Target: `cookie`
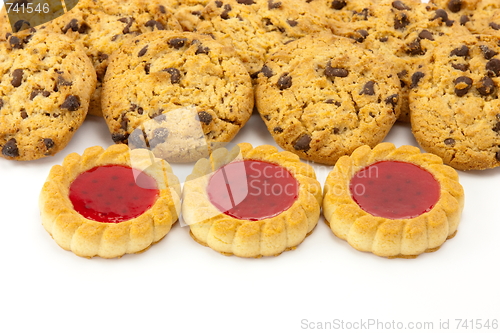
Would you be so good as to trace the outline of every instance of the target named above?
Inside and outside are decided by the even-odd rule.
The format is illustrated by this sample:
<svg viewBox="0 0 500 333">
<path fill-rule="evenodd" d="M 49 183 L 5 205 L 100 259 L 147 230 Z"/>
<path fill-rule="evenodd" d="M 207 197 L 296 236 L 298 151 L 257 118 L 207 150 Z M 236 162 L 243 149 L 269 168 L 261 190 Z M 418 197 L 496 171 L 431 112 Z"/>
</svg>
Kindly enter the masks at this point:
<svg viewBox="0 0 500 333">
<path fill-rule="evenodd" d="M 223 254 L 244 257 L 276 256 L 287 250 L 295 249 L 313 230 L 319 218 L 321 201 L 321 187 L 315 176 L 314 169 L 309 165 L 300 162 L 299 157 L 289 152 L 278 152 L 277 148 L 267 145 L 253 147 L 247 143 L 241 143 L 230 151 L 223 148 L 214 151 L 209 159 L 199 159 L 184 185 L 182 211 L 184 221 L 189 225 L 191 235 L 197 242 Z"/>
<path fill-rule="evenodd" d="M 314 0 L 311 4 L 319 11 L 324 12 L 333 27 L 335 34 L 350 38 L 370 49 L 377 50 L 384 55 L 384 58 L 396 67 L 402 85 L 401 102 L 401 113 L 399 120 L 408 122 L 410 120 L 408 98 L 409 89 L 412 84 L 412 77 L 420 65 L 427 62 L 429 52 L 436 45 L 440 44 L 440 39 L 450 35 L 458 35 L 468 33 L 466 28 L 451 20 L 446 16 L 446 12 L 431 4 L 422 3 L 418 0 L 400 0 L 360 1 L 337 1 Z"/>
<path fill-rule="evenodd" d="M 202 157 L 196 153 L 199 146 L 211 147 L 212 144 L 229 142 L 250 117 L 253 109 L 253 91 L 250 76 L 232 48 L 219 44 L 210 37 L 187 32 L 182 33 L 158 31 L 139 36 L 121 48 L 112 56 L 103 85 L 102 104 L 103 113 L 114 141 L 118 143 L 128 143 L 136 147 L 149 147 L 160 157 L 172 161 L 192 161 Z M 173 157 L 169 149 L 170 143 L 180 145 Z M 184 111 L 184 116 L 177 116 Z M 209 152 L 205 149 L 204 157 Z M 175 139 L 169 141 L 173 134 Z M 177 113 L 169 115 L 173 110 Z"/>
<path fill-rule="evenodd" d="M 321 13 L 316 12 L 304 1 L 284 0 L 277 1 L 263 0 L 217 0 L 210 1 L 202 13 L 203 20 L 196 27 L 196 33 L 213 35 L 219 43 L 233 47 L 251 75 L 256 76 L 261 69 L 268 54 L 272 53 L 278 48 L 286 43 L 313 33 L 329 30 L 328 26 Z"/>
<path fill-rule="evenodd" d="M 485 169 L 500 166 L 500 103 L 498 90 L 500 85 L 500 47 L 495 36 L 478 36 L 451 40 L 436 47 L 428 65 L 422 68 L 415 85 L 410 94 L 410 103 L 412 115 L 412 130 L 418 142 L 425 150 L 441 157 L 445 163 L 460 170 Z"/>
<path fill-rule="evenodd" d="M 259 112 L 273 138 L 282 148 L 292 152 L 307 160 L 333 165 L 339 157 L 350 153 L 358 147 L 365 144 L 373 146 L 382 141 L 393 125 L 399 115 L 400 85 L 396 70 L 392 69 L 392 64 L 384 61 L 382 55 L 356 44 L 354 40 L 327 34 L 303 38 L 288 44 L 268 58 L 257 80 L 256 93 L 256 103 Z"/>
<path fill-rule="evenodd" d="M 68 37 L 31 29 L 16 35 L 10 35 L 6 41 L 0 42 L 0 157 L 16 160 L 33 160 L 52 155 L 63 149 L 67 144 L 86 117 L 90 98 L 96 84 L 95 72 L 84 50 L 77 44 L 72 43 Z"/>
<path fill-rule="evenodd" d="M 174 17 L 176 18 L 184 31 L 188 31 L 190 32 L 194 31 L 199 22 L 204 19 L 202 14 L 203 10 L 210 0 L 167 0 L 163 2 L 172 9 Z"/>
<path fill-rule="evenodd" d="M 396 147 L 391 143 L 382 143 L 372 148 L 363 146 L 355 150 L 352 155 L 340 158 L 333 170 L 329 173 L 324 188 L 323 211 L 326 222 L 336 236 L 347 241 L 351 246 L 360 251 L 371 252 L 379 256 L 393 258 L 414 258 L 425 252 L 435 252 L 446 240 L 455 236 L 464 204 L 464 191 L 459 182 L 457 171 L 444 165 L 441 159 L 435 155 L 420 152 L 417 147 L 407 146 Z"/>
<path fill-rule="evenodd" d="M 128 1 L 106 0 L 80 0 L 77 6 L 64 15 L 46 25 L 48 30 L 64 34 L 73 40 L 82 43 L 95 68 L 98 80 L 97 87 L 92 97 L 89 112 L 92 115 L 102 116 L 100 101 L 101 97 L 102 83 L 108 63 L 108 57 L 121 46 L 136 36 L 146 32 L 161 30 L 181 30 L 180 25 L 173 16 L 171 10 L 159 0 L 134 0 Z"/>
<path fill-rule="evenodd" d="M 169 164 L 161 159 L 155 158 L 150 151 L 137 149 L 132 151 L 125 145 L 113 145 L 106 149 L 97 146 L 86 149 L 81 156 L 75 153 L 68 155 L 61 165 L 54 166 L 51 170 L 40 194 L 40 206 L 42 222 L 46 230 L 61 247 L 83 257 L 117 258 L 127 253 L 138 253 L 147 249 L 166 235 L 177 220 L 180 207 L 180 185 Z"/>
</svg>

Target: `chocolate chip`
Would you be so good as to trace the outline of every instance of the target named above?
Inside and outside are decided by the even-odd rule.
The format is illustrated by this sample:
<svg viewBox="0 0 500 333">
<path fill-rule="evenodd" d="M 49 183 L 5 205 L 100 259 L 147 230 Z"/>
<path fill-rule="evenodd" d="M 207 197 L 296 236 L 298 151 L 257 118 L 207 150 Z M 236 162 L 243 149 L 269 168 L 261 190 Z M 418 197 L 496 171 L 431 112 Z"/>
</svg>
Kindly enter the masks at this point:
<svg viewBox="0 0 500 333">
<path fill-rule="evenodd" d="M 280 8 L 282 5 L 282 3 L 280 2 L 273 2 L 273 0 L 269 0 L 268 3 L 268 8 L 269 10 L 274 9 Z"/>
<path fill-rule="evenodd" d="M 101 63 L 108 59 L 109 56 L 107 54 L 100 52 L 98 54 L 98 59 Z"/>
<path fill-rule="evenodd" d="M 381 42 L 387 42 L 388 41 L 388 37 L 383 37 L 378 40 Z"/>
<path fill-rule="evenodd" d="M 200 44 L 195 52 L 195 55 L 202 54 L 207 54 L 208 56 L 210 49 L 209 47 L 205 47 L 201 44 Z"/>
<path fill-rule="evenodd" d="M 449 146 L 453 147 L 455 144 L 456 143 L 454 139 L 450 138 L 448 138 L 444 140 L 444 143 Z"/>
<path fill-rule="evenodd" d="M 55 144 L 53 140 L 49 138 L 45 138 L 44 140 L 43 138 L 43 142 L 46 147 L 47 151 L 48 150 L 54 147 Z"/>
<path fill-rule="evenodd" d="M 70 81 L 66 81 L 64 77 L 62 75 L 58 75 L 57 85 L 58 87 L 61 86 L 72 86 L 73 83 Z"/>
<path fill-rule="evenodd" d="M 261 70 L 261 73 L 268 78 L 272 77 L 273 75 L 274 77 L 274 74 L 270 68 L 268 66 L 264 65 Z"/>
<path fill-rule="evenodd" d="M 247 5 L 255 4 L 256 3 L 252 0 L 237 0 L 237 3 Z"/>
<path fill-rule="evenodd" d="M 176 84 L 179 83 L 181 78 L 181 74 L 179 70 L 175 68 L 167 68 L 162 71 L 164 71 L 170 74 L 170 79 L 172 84 Z"/>
<path fill-rule="evenodd" d="M 426 30 L 422 30 L 419 34 L 418 37 L 422 39 L 426 39 L 429 40 L 434 41 L 434 39 L 433 35 L 430 31 Z"/>
<path fill-rule="evenodd" d="M 27 112 L 23 109 L 20 113 L 21 118 L 24 119 L 28 118 L 28 116 Z"/>
<path fill-rule="evenodd" d="M 142 57 L 143 56 L 147 53 L 148 49 L 148 45 L 147 45 L 139 51 L 138 56 L 138 57 Z"/>
<path fill-rule="evenodd" d="M 170 46 L 176 49 L 179 49 L 185 46 L 187 39 L 188 38 L 174 38 L 168 41 L 169 46 Z"/>
<path fill-rule="evenodd" d="M 346 77 L 349 75 L 349 71 L 347 69 L 341 68 L 335 68 L 331 67 L 330 63 L 328 63 L 325 69 L 324 73 L 328 78 L 341 77 Z"/>
<path fill-rule="evenodd" d="M 489 95 L 493 93 L 495 89 L 495 84 L 493 80 L 490 77 L 486 76 L 480 80 L 478 85 L 477 88 L 478 92 L 483 96 L 485 96 Z"/>
<path fill-rule="evenodd" d="M 80 29 L 79 27 L 78 31 L 80 34 L 85 34 L 92 28 L 85 22 L 82 22 L 80 25 Z"/>
<path fill-rule="evenodd" d="M 462 6 L 462 1 L 460 0 L 450 0 L 448 3 L 448 8 L 451 12 L 455 13 L 460 11 Z"/>
<path fill-rule="evenodd" d="M 500 122 L 499 120 L 493 128 L 493 131 L 498 132 L 496 133 L 500 134 Z M 499 114 L 498 116 L 497 114 L 497 120 L 498 118 Z"/>
<path fill-rule="evenodd" d="M 414 56 L 419 55 L 423 55 L 427 52 L 423 49 L 422 49 L 420 41 L 422 40 L 420 38 L 416 38 L 415 40 L 407 45 L 406 53 L 411 55 Z"/>
<path fill-rule="evenodd" d="M 213 119 L 212 115 L 205 111 L 202 111 L 198 113 L 198 117 L 199 121 L 207 125 L 211 124 L 210 123 Z"/>
<path fill-rule="evenodd" d="M 25 20 L 19 20 L 15 22 L 14 27 L 14 32 L 18 32 L 22 30 L 28 29 L 31 26 L 29 22 Z"/>
<path fill-rule="evenodd" d="M 151 147 L 155 146 L 160 143 L 164 143 L 169 134 L 169 130 L 166 128 L 156 128 L 153 132 L 153 136 L 154 136 L 153 140 L 150 141 L 150 145 Z M 154 143 L 151 141 L 155 141 Z"/>
<path fill-rule="evenodd" d="M 410 87 L 412 89 L 417 87 L 419 82 L 425 75 L 423 72 L 416 72 L 411 76 L 412 83 Z"/>
<path fill-rule="evenodd" d="M 117 133 L 113 133 L 112 136 L 112 140 L 116 143 L 126 143 L 127 140 L 129 136 L 128 134 Z"/>
<path fill-rule="evenodd" d="M 486 60 L 490 60 L 492 58 L 499 53 L 489 48 L 485 45 L 480 45 L 479 47 L 481 50 Z"/>
<path fill-rule="evenodd" d="M 30 100 L 33 100 L 37 95 L 42 94 L 43 97 L 47 97 L 50 96 L 50 92 L 44 90 L 38 89 L 36 89 L 32 91 L 30 95 Z"/>
<path fill-rule="evenodd" d="M 399 99 L 399 95 L 398 94 L 394 94 L 389 96 L 385 99 L 385 103 L 388 104 L 392 105 L 394 107 L 396 106 Z"/>
<path fill-rule="evenodd" d="M 358 35 L 353 37 L 357 42 L 362 43 L 366 38 L 369 35 L 367 31 L 363 29 L 359 29 L 361 30 L 357 30 L 354 32 Z"/>
<path fill-rule="evenodd" d="M 133 17 L 130 17 L 126 18 L 120 18 L 118 21 L 122 22 L 127 24 L 123 30 L 122 31 L 123 34 L 129 34 L 131 32 L 130 29 L 130 28 L 135 20 Z"/>
<path fill-rule="evenodd" d="M 164 26 L 159 22 L 155 20 L 152 19 L 145 23 L 145 26 L 154 29 L 156 27 L 157 30 L 165 30 Z"/>
<path fill-rule="evenodd" d="M 331 8 L 338 10 L 339 10 L 343 8 L 347 5 L 345 0 L 333 0 L 331 4 Z"/>
<path fill-rule="evenodd" d="M 353 13 L 357 15 L 362 17 L 364 19 L 362 20 L 367 20 L 368 14 L 368 8 L 364 8 L 359 12 L 353 11 Z"/>
<path fill-rule="evenodd" d="M 469 17 L 467 15 L 463 15 L 460 17 L 460 21 L 459 21 L 462 26 L 466 24 L 466 23 L 470 21 Z"/>
<path fill-rule="evenodd" d="M 145 63 L 144 69 L 146 74 L 149 75 L 150 73 L 150 69 L 151 65 L 152 64 L 148 63 L 146 65 Z"/>
<path fill-rule="evenodd" d="M 281 75 L 282 76 L 278 79 L 277 84 L 278 88 L 281 90 L 287 89 L 291 87 L 292 85 L 292 77 L 288 74 L 290 73 L 285 73 Z"/>
<path fill-rule="evenodd" d="M 402 29 L 406 27 L 410 22 L 407 15 L 404 13 L 396 13 L 398 14 L 394 19 L 394 28 L 397 29 Z"/>
<path fill-rule="evenodd" d="M 9 43 L 13 50 L 14 49 L 22 49 L 23 47 L 22 40 L 15 36 L 11 36 L 9 40 Z"/>
<path fill-rule="evenodd" d="M 492 22 L 488 24 L 490 25 L 489 26 L 493 29 L 496 30 L 500 30 L 500 25 L 496 23 Z"/>
<path fill-rule="evenodd" d="M 166 9 L 165 6 L 161 5 L 160 4 L 159 9 L 162 14 L 165 14 L 166 13 Z"/>
<path fill-rule="evenodd" d="M 19 152 L 16 139 L 12 138 L 6 142 L 2 149 L 2 154 L 5 156 L 14 158 L 19 156 Z"/>
<path fill-rule="evenodd" d="M 453 63 L 451 66 L 455 69 L 462 71 L 467 71 L 469 68 L 469 64 L 463 64 L 457 63 Z"/>
<path fill-rule="evenodd" d="M 472 79 L 468 77 L 464 76 L 460 76 L 454 80 L 455 88 L 455 92 L 458 97 L 460 97 L 464 96 L 468 92 L 472 85 Z"/>
<path fill-rule="evenodd" d="M 465 57 L 469 56 L 469 48 L 465 45 L 464 45 L 460 47 L 455 49 L 450 52 L 450 56 L 456 56 Z"/>
<path fill-rule="evenodd" d="M 360 91 L 360 95 L 373 95 L 375 94 L 374 89 L 375 81 L 371 80 L 367 82 L 366 82 L 361 92 Z"/>
<path fill-rule="evenodd" d="M 113 37 L 112 35 L 111 41 L 116 41 L 118 39 L 119 35 L 114 35 Z"/>
<path fill-rule="evenodd" d="M 295 143 L 293 147 L 296 150 L 301 150 L 306 151 L 310 149 L 310 144 L 311 140 L 312 140 L 310 136 L 306 134 L 304 134 L 299 137 L 299 138 Z"/>
<path fill-rule="evenodd" d="M 215 1 L 216 6 L 219 8 L 221 8 L 223 4 L 223 2 L 221 1 Z"/>
<path fill-rule="evenodd" d="M 495 157 L 497 161 L 500 161 L 500 151 L 498 151 L 497 153 L 496 151 Z"/>
<path fill-rule="evenodd" d="M 157 113 L 150 116 L 152 120 L 153 118 L 156 122 L 160 123 L 166 120 L 166 114 L 163 114 L 164 109 L 159 109 Z"/>
<path fill-rule="evenodd" d="M 401 1 L 393 1 L 392 3 L 392 7 L 399 10 L 410 10 L 411 8 L 409 7 Z"/>
<path fill-rule="evenodd" d="M 144 113 L 144 109 L 141 107 L 140 106 L 137 110 L 137 112 L 140 116 L 141 115 Z"/>
<path fill-rule="evenodd" d="M 79 27 L 78 26 L 78 20 L 76 19 L 72 19 L 61 31 L 64 33 L 62 34 L 66 34 L 70 29 L 75 32 L 78 31 Z"/>
<path fill-rule="evenodd" d="M 287 23 L 292 27 L 294 27 L 298 25 L 298 22 L 295 20 L 287 20 Z"/>
<path fill-rule="evenodd" d="M 69 111 L 77 111 L 80 107 L 80 100 L 78 96 L 70 95 L 68 95 L 63 103 L 60 107 L 62 109 L 66 109 Z"/>
<path fill-rule="evenodd" d="M 224 10 L 222 14 L 221 13 L 220 17 L 225 20 L 229 19 L 229 15 L 228 14 L 232 9 L 232 8 L 229 4 L 225 4 L 227 5 L 224 5 Z"/>
<path fill-rule="evenodd" d="M 2 109 L 4 105 L 4 103 L 2 99 L 0 99 L 0 109 Z"/>
<path fill-rule="evenodd" d="M 122 119 L 120 123 L 120 128 L 126 131 L 128 128 L 128 124 L 129 122 L 128 118 L 124 115 L 123 114 Z"/>
<path fill-rule="evenodd" d="M 282 128 L 278 126 L 279 127 L 274 127 L 273 131 L 275 132 L 273 133 L 283 133 L 284 129 L 283 131 L 283 128 Z"/>
<path fill-rule="evenodd" d="M 18 87 L 22 84 L 23 76 L 24 73 L 23 69 L 15 69 L 12 73 L 13 80 L 12 78 L 11 83 L 13 87 Z"/>
<path fill-rule="evenodd" d="M 500 60 L 495 58 L 489 60 L 486 65 L 486 70 L 487 70 L 489 75 L 499 76 L 500 72 Z"/>
<path fill-rule="evenodd" d="M 443 9 L 439 9 L 435 11 L 435 16 L 430 20 L 442 19 L 443 23 L 444 22 L 448 21 L 448 16 L 447 12 Z"/>
</svg>

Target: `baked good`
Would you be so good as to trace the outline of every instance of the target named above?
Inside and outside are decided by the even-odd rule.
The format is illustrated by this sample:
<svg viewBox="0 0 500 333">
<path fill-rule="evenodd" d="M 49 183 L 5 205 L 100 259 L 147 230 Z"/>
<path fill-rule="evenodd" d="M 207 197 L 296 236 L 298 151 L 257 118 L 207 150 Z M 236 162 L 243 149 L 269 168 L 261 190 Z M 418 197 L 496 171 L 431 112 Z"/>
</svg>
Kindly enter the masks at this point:
<svg viewBox="0 0 500 333">
<path fill-rule="evenodd" d="M 336 236 L 347 241 L 351 246 L 360 251 L 371 252 L 379 256 L 393 258 L 416 258 L 420 253 L 436 251 L 446 240 L 455 236 L 464 203 L 464 193 L 455 170 L 443 164 L 441 159 L 435 155 L 426 153 L 421 154 L 418 148 L 411 146 L 402 146 L 397 148 L 391 143 L 382 143 L 372 148 L 363 146 L 355 150 L 352 155 L 340 158 L 333 170 L 329 173 L 324 188 L 323 213 L 326 221 Z"/>
<path fill-rule="evenodd" d="M 149 151 L 139 149 L 131 151 L 126 145 L 113 145 L 105 150 L 97 146 L 86 149 L 82 156 L 75 153 L 68 155 L 61 165 L 57 165 L 52 168 L 40 194 L 40 207 L 43 226 L 61 247 L 83 257 L 99 256 L 105 258 L 119 257 L 127 253 L 137 253 L 145 250 L 165 236 L 177 219 L 180 206 L 180 187 L 178 179 L 173 175 L 171 167 L 164 161 L 154 157 Z"/>
<path fill-rule="evenodd" d="M 500 86 L 500 48 L 497 37 L 480 35 L 453 39 L 436 47 L 428 64 L 419 70 L 419 78 L 410 94 L 410 103 L 412 115 L 412 131 L 419 144 L 427 151 L 440 156 L 447 164 L 459 170 L 484 169 L 500 166 L 500 101 L 498 97 L 498 90 Z"/>
<path fill-rule="evenodd" d="M 392 64 L 383 61 L 382 56 L 359 45 L 353 40 L 326 33 L 319 35 L 309 36 L 287 44 L 268 58 L 257 80 L 256 93 L 256 102 L 258 110 L 268 129 L 277 143 L 283 148 L 294 153 L 307 160 L 333 165 L 339 157 L 350 153 L 356 148 L 365 144 L 373 146 L 382 141 L 393 125 L 399 115 L 400 86 L 396 71 L 392 68 Z"/>
<path fill-rule="evenodd" d="M 100 100 L 101 96 L 102 81 L 106 72 L 109 55 L 131 39 L 142 33 L 160 30 L 182 30 L 179 24 L 173 16 L 170 8 L 166 7 L 162 0 L 131 0 L 127 1 L 113 0 L 79 0 L 77 6 L 64 15 L 52 21 L 46 25 L 46 29 L 66 35 L 74 41 L 80 42 L 94 65 L 98 80 L 97 88 L 92 96 L 89 112 L 90 115 L 102 116 Z"/>
<path fill-rule="evenodd" d="M 182 211 L 184 222 L 189 224 L 191 235 L 197 242 L 223 254 L 244 257 L 276 256 L 287 250 L 295 249 L 316 226 L 320 214 L 321 194 L 321 185 L 316 181 L 314 170 L 311 166 L 300 162 L 297 155 L 287 152 L 279 152 L 274 146 L 264 145 L 253 148 L 249 143 L 240 143 L 230 151 L 224 148 L 214 151 L 209 159 L 199 159 L 184 185 Z"/>
<path fill-rule="evenodd" d="M 408 97 L 413 75 L 421 65 L 428 61 L 429 51 L 445 37 L 469 33 L 467 29 L 456 22 L 449 19 L 445 11 L 432 4 L 424 3 L 416 0 L 343 1 L 313 0 L 311 4 L 318 11 L 324 13 L 333 29 L 335 34 L 354 39 L 368 49 L 377 50 L 389 62 L 394 66 L 401 81 L 401 112 L 399 120 L 408 122 L 410 118 L 410 111 Z"/>
<path fill-rule="evenodd" d="M 211 0 L 202 12 L 202 19 L 196 27 L 196 33 L 212 35 L 217 41 L 225 45 L 234 47 L 238 55 L 251 75 L 256 76 L 261 69 L 267 56 L 284 44 L 310 34 L 330 30 L 321 12 L 314 11 L 306 1 L 284 0 L 277 1 L 269 0 Z"/>
<path fill-rule="evenodd" d="M 199 22 L 204 19 L 202 14 L 203 10 L 210 0 L 164 0 L 165 5 L 172 9 L 174 16 L 182 27 L 184 31 L 194 31 Z"/>
<path fill-rule="evenodd" d="M 6 41 L 0 41 L 0 156 L 8 159 L 21 160 L 32 160 L 52 155 L 64 148 L 86 117 L 90 98 L 96 83 L 95 73 L 90 62 L 81 46 L 73 43 L 65 36 L 30 29 L 14 35 L 10 35 Z"/>
<path fill-rule="evenodd" d="M 230 141 L 249 118 L 253 109 L 253 90 L 250 77 L 241 62 L 235 55 L 232 48 L 219 44 L 210 37 L 187 32 L 183 33 L 160 31 L 140 35 L 118 50 L 111 58 L 104 82 L 102 97 L 102 107 L 105 119 L 115 142 L 128 143 L 136 147 L 149 147 L 160 157 L 172 161 L 194 161 L 202 157 L 197 154 L 199 146 L 211 148 L 213 144 L 222 144 Z M 169 124 L 179 129 L 177 137 L 187 139 L 169 141 L 173 130 Z M 169 114 L 173 110 L 186 114 L 177 118 Z M 181 145 L 176 151 L 170 150 L 171 144 Z M 130 135 L 136 130 L 140 133 L 129 140 Z M 209 149 L 204 149 L 203 156 L 207 156 Z M 148 140 L 135 140 L 143 136 Z M 191 120 L 197 119 L 197 127 Z M 187 140 L 190 136 L 199 140 Z"/>
</svg>

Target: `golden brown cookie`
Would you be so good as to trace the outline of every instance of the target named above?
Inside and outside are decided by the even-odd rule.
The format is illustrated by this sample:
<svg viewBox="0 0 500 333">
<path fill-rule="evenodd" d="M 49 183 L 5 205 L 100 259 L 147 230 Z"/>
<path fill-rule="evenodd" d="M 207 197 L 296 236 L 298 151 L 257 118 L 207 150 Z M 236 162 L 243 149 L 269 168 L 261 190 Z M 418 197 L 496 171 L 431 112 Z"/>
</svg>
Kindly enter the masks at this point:
<svg viewBox="0 0 500 333">
<path fill-rule="evenodd" d="M 446 240 L 455 236 L 464 204 L 464 193 L 456 171 L 450 167 L 444 165 L 439 157 L 426 153 L 422 154 L 417 147 L 407 146 L 396 147 L 390 143 L 382 143 L 372 148 L 363 146 L 355 150 L 352 155 L 341 157 L 326 179 L 324 191 L 323 212 L 326 221 L 336 236 L 347 241 L 351 246 L 360 251 L 371 252 L 379 256 L 393 258 L 414 258 L 422 253 L 436 251 Z"/>
<path fill-rule="evenodd" d="M 210 158 L 199 160 L 184 184 L 182 211 L 184 222 L 189 225 L 192 237 L 198 242 L 223 254 L 244 257 L 276 256 L 287 250 L 295 249 L 315 227 L 319 218 L 321 201 L 321 186 L 317 181 L 312 167 L 299 161 L 299 157 L 289 152 L 280 152 L 273 146 L 265 145 L 253 148 L 249 143 L 241 143 L 230 151 L 223 148 L 214 151 Z"/>
<path fill-rule="evenodd" d="M 40 207 L 43 226 L 61 247 L 83 257 L 99 256 L 105 258 L 119 257 L 127 253 L 142 252 L 165 236 L 177 219 L 180 206 L 180 186 L 177 178 L 173 175 L 171 167 L 164 161 L 156 158 L 147 150 L 131 150 L 125 145 L 114 145 L 105 150 L 99 146 L 86 149 L 82 156 L 72 153 L 65 158 L 63 163 L 52 168 L 40 195 Z"/>
</svg>

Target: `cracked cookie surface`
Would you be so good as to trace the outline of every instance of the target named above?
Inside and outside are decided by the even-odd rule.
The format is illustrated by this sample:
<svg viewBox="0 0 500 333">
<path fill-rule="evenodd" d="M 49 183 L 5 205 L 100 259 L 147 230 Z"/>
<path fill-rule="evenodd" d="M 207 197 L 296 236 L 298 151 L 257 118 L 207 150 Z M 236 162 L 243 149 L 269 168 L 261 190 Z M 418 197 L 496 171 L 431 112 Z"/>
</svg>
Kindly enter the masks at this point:
<svg viewBox="0 0 500 333">
<path fill-rule="evenodd" d="M 64 148 L 84 120 L 87 113 L 90 96 L 95 87 L 96 82 L 95 73 L 90 62 L 83 49 L 64 36 L 32 29 L 17 35 L 10 35 L 6 41 L 0 43 L 0 148 L 2 157 L 17 160 L 33 160 L 52 155 Z"/>
<path fill-rule="evenodd" d="M 323 34 L 318 36 L 310 36 L 288 44 L 269 58 L 259 76 L 256 91 L 256 101 L 259 112 L 276 142 L 283 148 L 294 153 L 305 159 L 326 164 L 335 164 L 338 158 L 351 152 L 358 147 L 365 144 L 372 146 L 382 141 L 400 114 L 400 84 L 396 73 L 391 64 L 380 60 L 381 56 L 356 44 L 353 40 L 328 34 Z"/>
<path fill-rule="evenodd" d="M 470 36 L 451 40 L 435 48 L 428 65 L 421 69 L 418 82 L 410 94 L 410 101 L 412 117 L 412 130 L 418 142 L 425 150 L 441 157 L 446 164 L 461 170 L 484 169 L 500 166 L 500 103 L 498 90 L 500 85 L 500 47 L 496 38 L 484 35 L 482 36 Z"/>
<path fill-rule="evenodd" d="M 156 146 L 165 142 L 173 132 L 161 124 L 173 117 L 168 112 L 182 108 L 196 112 L 187 112 L 185 117 L 195 117 L 203 140 L 207 144 L 229 142 L 250 117 L 253 109 L 253 91 L 250 76 L 241 62 L 236 56 L 233 49 L 219 44 L 210 37 L 187 32 L 181 33 L 158 31 L 139 36 L 123 47 L 112 56 L 104 82 L 102 105 L 105 119 L 115 142 L 128 143 L 141 148 L 147 146 L 162 157 L 162 151 L 155 151 Z M 179 133 L 180 137 L 198 136 L 197 132 L 191 130 L 196 127 L 189 118 L 182 122 L 182 116 L 175 124 L 176 130 L 184 128 L 186 133 Z M 192 147 L 186 147 L 185 156 L 177 156 L 189 158 L 192 149 L 196 149 L 194 142 Z M 139 131 L 139 135 L 131 135 L 135 130 Z"/>
</svg>

